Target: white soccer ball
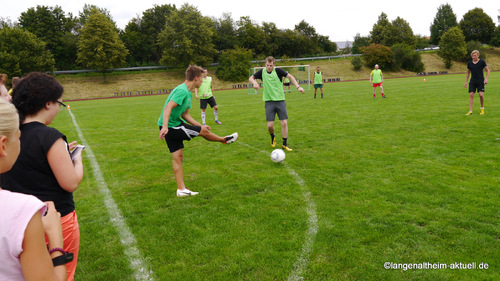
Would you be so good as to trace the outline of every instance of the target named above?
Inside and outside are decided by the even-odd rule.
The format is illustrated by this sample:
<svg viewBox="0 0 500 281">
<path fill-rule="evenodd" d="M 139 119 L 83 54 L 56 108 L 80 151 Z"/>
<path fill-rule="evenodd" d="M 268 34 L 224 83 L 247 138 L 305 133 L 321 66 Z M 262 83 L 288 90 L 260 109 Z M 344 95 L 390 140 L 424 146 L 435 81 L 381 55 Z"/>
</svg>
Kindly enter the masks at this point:
<svg viewBox="0 0 500 281">
<path fill-rule="evenodd" d="M 276 149 L 272 151 L 270 155 L 272 161 L 277 162 L 275 163 L 279 163 L 283 161 L 284 161 L 285 157 L 286 157 L 285 152 L 281 149 Z"/>
</svg>

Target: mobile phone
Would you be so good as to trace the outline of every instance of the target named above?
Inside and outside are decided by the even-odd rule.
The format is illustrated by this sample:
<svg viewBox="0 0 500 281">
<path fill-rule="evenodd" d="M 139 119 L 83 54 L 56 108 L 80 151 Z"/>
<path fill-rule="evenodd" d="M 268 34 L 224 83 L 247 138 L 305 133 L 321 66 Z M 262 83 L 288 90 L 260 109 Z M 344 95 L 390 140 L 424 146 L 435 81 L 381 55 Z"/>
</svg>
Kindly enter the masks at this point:
<svg viewBox="0 0 500 281">
<path fill-rule="evenodd" d="M 83 150 L 86 147 L 83 145 L 77 145 L 74 149 L 70 154 L 71 154 L 71 160 L 73 161 L 79 151 Z"/>
</svg>

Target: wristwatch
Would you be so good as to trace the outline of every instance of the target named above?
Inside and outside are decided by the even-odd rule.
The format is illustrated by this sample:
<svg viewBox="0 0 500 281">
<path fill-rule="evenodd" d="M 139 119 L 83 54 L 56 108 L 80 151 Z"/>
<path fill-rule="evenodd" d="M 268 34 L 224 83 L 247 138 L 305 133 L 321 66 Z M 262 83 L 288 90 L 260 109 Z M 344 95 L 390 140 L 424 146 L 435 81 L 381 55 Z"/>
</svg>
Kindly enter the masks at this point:
<svg viewBox="0 0 500 281">
<path fill-rule="evenodd" d="M 72 261 L 73 259 L 73 253 L 67 252 L 64 249 L 60 248 L 54 248 L 49 250 L 49 254 L 54 253 L 52 252 L 58 251 L 62 253 L 62 255 L 54 258 L 52 259 L 53 265 L 54 267 L 65 264 Z"/>
</svg>

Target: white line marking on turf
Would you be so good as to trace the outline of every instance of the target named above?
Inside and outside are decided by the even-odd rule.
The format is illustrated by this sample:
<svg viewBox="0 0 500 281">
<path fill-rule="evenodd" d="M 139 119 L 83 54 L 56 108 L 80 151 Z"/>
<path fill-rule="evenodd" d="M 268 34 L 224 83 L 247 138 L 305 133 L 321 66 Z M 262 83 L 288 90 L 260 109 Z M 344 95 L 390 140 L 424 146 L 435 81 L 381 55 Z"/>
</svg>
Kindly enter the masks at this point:
<svg viewBox="0 0 500 281">
<path fill-rule="evenodd" d="M 140 252 L 137 247 L 137 243 L 135 237 L 128 227 L 123 216 L 122 217 L 121 212 L 114 200 L 101 172 L 100 167 L 89 145 L 85 139 L 77 122 L 75 117 L 70 110 L 68 110 L 74 125 L 82 144 L 86 146 L 86 153 L 91 165 L 100 192 L 104 198 L 104 202 L 112 223 L 118 232 L 121 242 L 124 247 L 126 256 L 128 257 L 131 268 L 135 271 L 135 280 L 154 280 L 152 276 L 153 274 L 149 269 Z"/>
<path fill-rule="evenodd" d="M 292 175 L 295 179 L 297 184 L 301 187 L 303 195 L 304 200 L 306 204 L 306 211 L 308 215 L 308 228 L 305 235 L 305 241 L 302 248 L 301 254 L 297 260 L 294 264 L 293 269 L 289 276 L 288 275 L 288 280 L 292 281 L 305 279 L 302 276 L 305 269 L 308 264 L 310 254 L 313 248 L 314 243 L 318 230 L 318 221 L 316 209 L 316 205 L 311 197 L 311 194 L 306 185 L 304 180 L 291 168 L 286 164 L 288 163 L 283 163 L 287 169 L 290 175 Z M 242 142 L 237 142 L 237 143 L 255 150 L 259 150 L 260 152 L 265 154 L 269 154 L 269 152 L 258 149 Z"/>
</svg>

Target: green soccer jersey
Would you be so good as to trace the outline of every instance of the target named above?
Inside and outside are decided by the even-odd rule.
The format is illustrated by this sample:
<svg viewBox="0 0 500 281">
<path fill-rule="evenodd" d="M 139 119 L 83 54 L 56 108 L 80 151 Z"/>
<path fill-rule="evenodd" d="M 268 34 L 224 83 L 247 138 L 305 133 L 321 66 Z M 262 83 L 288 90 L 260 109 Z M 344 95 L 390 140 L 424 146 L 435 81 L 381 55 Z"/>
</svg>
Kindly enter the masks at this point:
<svg viewBox="0 0 500 281">
<path fill-rule="evenodd" d="M 199 89 L 198 88 L 199 98 L 202 99 L 207 99 L 213 96 L 211 89 L 211 85 L 212 79 L 211 77 L 206 77 L 208 78 L 204 78 L 202 83 Z"/>
<path fill-rule="evenodd" d="M 373 77 L 372 83 L 377 84 L 382 82 L 382 71 L 379 69 L 375 69 L 371 72 L 371 76 Z"/>
<path fill-rule="evenodd" d="M 191 108 L 192 93 L 189 90 L 186 84 L 183 83 L 175 88 L 169 95 L 165 103 L 158 122 L 158 126 L 163 126 L 163 116 L 164 110 L 169 101 L 173 101 L 178 105 L 172 109 L 168 123 L 168 127 L 175 127 L 180 125 L 183 121 L 181 118 L 181 116 L 186 110 Z"/>
<path fill-rule="evenodd" d="M 265 69 L 262 71 L 263 91 L 263 101 L 278 101 L 285 100 L 285 95 L 283 91 L 283 85 L 278 76 L 274 67 L 273 70 L 270 74 Z"/>
<path fill-rule="evenodd" d="M 323 84 L 322 72 L 315 72 L 314 77 L 314 84 Z"/>
</svg>

